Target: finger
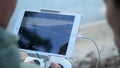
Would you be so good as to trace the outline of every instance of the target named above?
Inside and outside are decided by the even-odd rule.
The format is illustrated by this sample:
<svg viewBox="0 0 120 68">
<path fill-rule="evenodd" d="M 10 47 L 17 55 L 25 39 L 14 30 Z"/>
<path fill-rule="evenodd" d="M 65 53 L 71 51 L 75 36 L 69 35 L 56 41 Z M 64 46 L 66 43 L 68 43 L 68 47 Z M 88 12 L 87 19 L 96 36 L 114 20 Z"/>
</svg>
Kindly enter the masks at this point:
<svg viewBox="0 0 120 68">
<path fill-rule="evenodd" d="M 61 66 L 54 62 L 51 62 L 51 68 L 61 68 Z"/>
</svg>

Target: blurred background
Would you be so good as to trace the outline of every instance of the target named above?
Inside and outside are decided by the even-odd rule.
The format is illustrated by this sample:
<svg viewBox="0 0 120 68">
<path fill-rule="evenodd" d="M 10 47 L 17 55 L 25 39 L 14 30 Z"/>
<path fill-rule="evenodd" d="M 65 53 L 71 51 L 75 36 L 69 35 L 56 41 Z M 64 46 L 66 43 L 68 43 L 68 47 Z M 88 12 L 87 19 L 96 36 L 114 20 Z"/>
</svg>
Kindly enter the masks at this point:
<svg viewBox="0 0 120 68">
<path fill-rule="evenodd" d="M 18 0 L 18 3 L 14 14 L 11 20 L 9 25 L 12 26 L 13 26 L 16 21 L 16 19 L 18 16 L 19 11 L 23 9 L 33 9 L 37 10 L 44 9 L 51 9 L 60 10 L 62 12 L 77 13 L 82 14 L 83 17 L 82 18 L 81 24 L 90 23 L 96 21 L 104 20 L 105 18 L 105 8 L 104 4 L 102 0 Z M 9 28 L 9 30 L 13 29 L 11 28 L 13 27 Z"/>
</svg>

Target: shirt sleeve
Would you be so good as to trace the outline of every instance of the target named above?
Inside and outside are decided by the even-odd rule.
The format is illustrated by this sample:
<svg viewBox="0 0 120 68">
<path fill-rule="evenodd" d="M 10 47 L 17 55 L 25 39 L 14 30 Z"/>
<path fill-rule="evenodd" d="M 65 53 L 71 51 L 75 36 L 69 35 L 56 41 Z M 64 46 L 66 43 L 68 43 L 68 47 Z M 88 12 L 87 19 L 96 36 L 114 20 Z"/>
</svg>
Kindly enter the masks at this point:
<svg viewBox="0 0 120 68">
<path fill-rule="evenodd" d="M 0 28 L 0 68 L 20 68 L 20 60 L 18 51 L 17 46 L 17 41 L 12 34 L 10 34 L 4 30 L 5 29 Z"/>
</svg>

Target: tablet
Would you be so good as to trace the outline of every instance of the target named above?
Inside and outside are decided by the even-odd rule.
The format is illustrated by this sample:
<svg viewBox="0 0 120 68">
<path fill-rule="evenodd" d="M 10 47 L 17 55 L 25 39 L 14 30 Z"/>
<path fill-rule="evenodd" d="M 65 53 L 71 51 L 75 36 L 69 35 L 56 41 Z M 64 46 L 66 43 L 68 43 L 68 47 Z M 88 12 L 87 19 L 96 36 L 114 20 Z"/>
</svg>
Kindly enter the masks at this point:
<svg viewBox="0 0 120 68">
<path fill-rule="evenodd" d="M 79 14 L 65 13 L 59 12 L 61 13 L 48 12 L 44 12 L 33 10 L 22 10 L 19 15 L 16 23 L 14 27 L 13 33 L 16 35 L 19 35 L 20 38 L 18 42 L 19 48 L 20 50 L 25 51 L 28 53 L 35 54 L 37 53 L 43 55 L 59 56 L 62 57 L 71 57 L 73 53 L 73 51 L 75 44 L 78 30 L 81 19 L 81 15 Z"/>
</svg>

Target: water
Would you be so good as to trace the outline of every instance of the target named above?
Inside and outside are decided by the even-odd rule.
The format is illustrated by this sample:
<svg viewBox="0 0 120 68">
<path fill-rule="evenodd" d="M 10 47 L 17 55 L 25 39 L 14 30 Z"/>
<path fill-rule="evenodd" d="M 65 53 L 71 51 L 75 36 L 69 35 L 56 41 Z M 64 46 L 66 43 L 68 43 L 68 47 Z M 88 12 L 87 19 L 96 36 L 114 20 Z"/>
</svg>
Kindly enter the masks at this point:
<svg viewBox="0 0 120 68">
<path fill-rule="evenodd" d="M 103 0 L 18 0 L 18 3 L 14 14 L 11 20 L 8 28 L 10 29 L 8 30 L 12 30 L 15 22 L 16 22 L 16 18 L 17 18 L 20 11 L 20 10 L 25 9 L 35 9 L 40 10 L 41 8 L 50 9 L 57 9 L 63 12 L 78 13 L 82 14 L 82 22 L 80 23 L 84 24 L 92 22 L 101 20 L 105 19 L 105 15 L 103 11 L 104 9 L 104 5 Z"/>
<path fill-rule="evenodd" d="M 52 3 L 50 3 L 52 2 L 48 3 L 52 5 L 47 8 L 51 8 L 52 9 L 53 8 L 62 10 L 64 12 L 78 13 L 82 14 L 82 24 L 88 23 L 91 22 L 100 20 L 105 19 L 104 8 L 105 8 L 104 5 L 103 0 L 53 0 Z M 45 1 L 42 3 L 47 3 Z M 47 5 L 45 6 L 47 7 Z"/>
<path fill-rule="evenodd" d="M 52 1 L 48 0 L 42 0 L 36 1 L 38 0 L 34 1 L 36 0 L 29 0 L 29 4 L 34 3 L 32 4 L 35 4 L 31 6 L 31 8 L 34 7 L 41 9 L 40 8 L 56 9 L 57 9 L 63 12 L 65 12 L 78 13 L 82 14 L 83 18 L 82 19 L 82 24 L 88 23 L 91 22 L 100 20 L 105 19 L 105 15 L 103 11 L 104 9 L 104 5 L 103 0 L 50 0 Z M 31 5 L 27 5 L 29 6 Z"/>
</svg>

